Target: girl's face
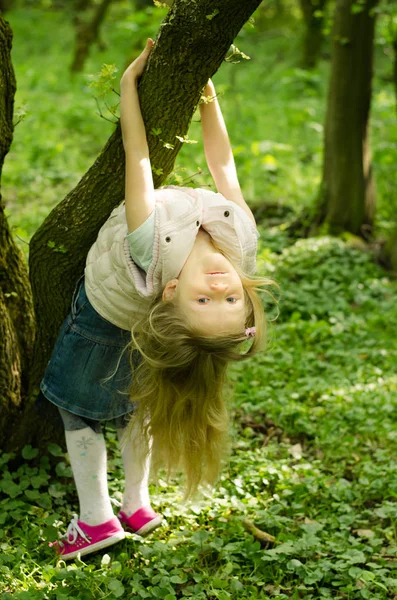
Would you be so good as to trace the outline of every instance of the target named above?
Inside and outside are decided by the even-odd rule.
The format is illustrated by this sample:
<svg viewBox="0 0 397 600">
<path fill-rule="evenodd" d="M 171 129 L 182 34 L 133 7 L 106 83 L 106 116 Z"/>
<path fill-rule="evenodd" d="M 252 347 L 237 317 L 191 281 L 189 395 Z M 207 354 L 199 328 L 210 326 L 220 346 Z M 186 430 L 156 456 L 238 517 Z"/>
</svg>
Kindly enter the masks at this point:
<svg viewBox="0 0 397 600">
<path fill-rule="evenodd" d="M 218 252 L 212 244 L 197 244 L 189 256 L 178 278 L 167 283 L 163 296 L 166 299 L 176 302 L 190 325 L 196 330 L 203 334 L 241 333 L 245 330 L 246 308 L 244 290 L 239 275 L 228 259 L 222 254 Z"/>
</svg>

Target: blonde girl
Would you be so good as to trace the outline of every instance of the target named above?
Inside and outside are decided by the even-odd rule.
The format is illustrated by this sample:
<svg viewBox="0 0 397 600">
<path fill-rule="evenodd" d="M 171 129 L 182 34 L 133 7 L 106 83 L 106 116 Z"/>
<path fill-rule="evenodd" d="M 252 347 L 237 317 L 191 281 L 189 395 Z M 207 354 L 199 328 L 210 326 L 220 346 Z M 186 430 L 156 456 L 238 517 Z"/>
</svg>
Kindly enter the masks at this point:
<svg viewBox="0 0 397 600">
<path fill-rule="evenodd" d="M 228 362 L 251 356 L 264 346 L 265 316 L 258 292 L 269 284 L 268 279 L 254 277 L 257 235 L 254 218 L 241 193 L 230 143 L 212 82 L 208 82 L 203 94 L 210 100 L 200 105 L 205 155 L 218 192 L 169 186 L 154 190 L 146 133 L 140 110 L 137 85 L 154 43 L 149 39 L 143 52 L 126 70 L 121 80 L 121 121 L 125 160 L 125 201 L 114 210 L 100 231 L 88 254 L 84 277 L 78 282 L 69 315 L 64 323 L 41 385 L 42 395 L 58 406 L 64 425 L 67 445 L 80 505 L 79 515 L 74 516 L 66 532 L 54 546 L 63 559 L 68 559 L 104 548 L 124 538 L 124 529 L 143 535 L 157 528 L 162 518 L 151 509 L 148 488 L 150 458 L 155 471 L 161 464 L 169 471 L 180 468 L 186 473 L 187 494 L 195 491 L 200 483 L 214 483 L 219 471 L 227 440 L 228 412 L 223 393 Z M 114 515 L 107 484 L 106 447 L 100 425 L 108 420 L 116 427 L 124 461 L 125 487 L 121 510 Z"/>
</svg>

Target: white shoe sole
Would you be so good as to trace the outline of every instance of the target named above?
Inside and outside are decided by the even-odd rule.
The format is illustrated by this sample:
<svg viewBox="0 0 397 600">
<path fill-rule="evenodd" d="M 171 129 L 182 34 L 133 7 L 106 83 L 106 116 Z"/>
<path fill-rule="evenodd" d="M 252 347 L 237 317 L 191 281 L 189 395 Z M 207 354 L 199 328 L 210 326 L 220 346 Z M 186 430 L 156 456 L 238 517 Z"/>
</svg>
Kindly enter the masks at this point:
<svg viewBox="0 0 397 600">
<path fill-rule="evenodd" d="M 151 520 L 143 526 L 138 530 L 134 532 L 135 534 L 140 536 L 144 536 L 148 534 L 155 529 L 161 524 L 163 517 L 161 516 L 157 516 Z"/>
<path fill-rule="evenodd" d="M 125 531 L 120 531 L 112 536 L 83 548 L 69 553 L 61 554 L 57 557 L 60 559 L 67 560 L 74 558 L 79 554 L 82 556 L 92 553 L 105 548 L 118 542 L 125 538 Z"/>
</svg>

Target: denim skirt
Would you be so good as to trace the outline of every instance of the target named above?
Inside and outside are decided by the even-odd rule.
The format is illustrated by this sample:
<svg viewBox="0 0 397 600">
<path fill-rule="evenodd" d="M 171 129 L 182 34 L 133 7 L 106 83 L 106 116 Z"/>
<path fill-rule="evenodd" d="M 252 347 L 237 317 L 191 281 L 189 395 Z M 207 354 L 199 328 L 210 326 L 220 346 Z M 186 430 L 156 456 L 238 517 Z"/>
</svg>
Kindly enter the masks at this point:
<svg viewBox="0 0 397 600">
<path fill-rule="evenodd" d="M 76 286 L 70 312 L 63 324 L 40 386 L 41 391 L 45 398 L 57 406 L 78 416 L 92 420 L 107 421 L 132 412 L 133 406 L 129 398 L 129 391 L 132 379 L 131 352 L 127 346 L 131 339 L 130 332 L 119 328 L 99 315 L 87 299 L 83 277 Z M 137 360 L 135 352 L 133 358 L 136 366 Z"/>
</svg>

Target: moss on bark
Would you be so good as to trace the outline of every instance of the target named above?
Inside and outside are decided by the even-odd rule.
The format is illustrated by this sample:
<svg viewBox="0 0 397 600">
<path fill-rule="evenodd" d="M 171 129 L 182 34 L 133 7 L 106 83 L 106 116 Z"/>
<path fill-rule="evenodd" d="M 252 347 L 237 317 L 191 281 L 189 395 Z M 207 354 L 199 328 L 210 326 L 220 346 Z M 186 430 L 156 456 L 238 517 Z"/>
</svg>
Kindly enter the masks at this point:
<svg viewBox="0 0 397 600">
<path fill-rule="evenodd" d="M 27 271 L 23 258 L 12 237 L 4 211 L 0 194 L 0 408 L 0 448 L 10 439 L 12 430 L 10 426 L 19 415 L 29 394 L 29 378 L 34 332 L 33 303 Z M 15 79 L 11 59 L 12 32 L 7 22 L 0 15 L 0 174 L 7 153 L 12 142 L 13 128 L 12 120 L 15 89 Z"/>
</svg>

